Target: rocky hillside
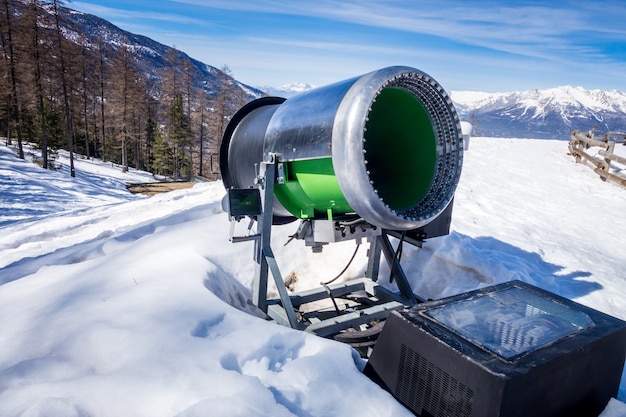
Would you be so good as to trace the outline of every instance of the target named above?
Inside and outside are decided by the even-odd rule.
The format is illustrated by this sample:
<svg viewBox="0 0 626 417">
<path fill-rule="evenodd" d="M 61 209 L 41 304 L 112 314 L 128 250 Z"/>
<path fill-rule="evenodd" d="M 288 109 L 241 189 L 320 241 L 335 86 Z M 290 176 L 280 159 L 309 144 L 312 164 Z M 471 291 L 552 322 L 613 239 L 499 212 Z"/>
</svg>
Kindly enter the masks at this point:
<svg viewBox="0 0 626 417">
<path fill-rule="evenodd" d="M 193 83 L 196 88 L 205 90 L 210 94 L 218 90 L 219 84 L 225 80 L 229 80 L 241 89 L 250 100 L 264 95 L 261 90 L 241 83 L 237 81 L 217 68 L 192 58 L 183 52 L 155 41 L 145 36 L 128 32 L 99 17 L 67 8 L 61 8 L 62 19 L 65 23 L 65 36 L 76 41 L 85 41 L 93 48 L 97 48 L 101 45 L 105 45 L 113 50 L 124 47 L 132 51 L 137 60 L 138 67 L 153 81 L 155 86 L 159 85 L 161 71 L 170 64 L 166 57 L 174 55 L 181 62 L 188 60 L 192 65 Z"/>
</svg>

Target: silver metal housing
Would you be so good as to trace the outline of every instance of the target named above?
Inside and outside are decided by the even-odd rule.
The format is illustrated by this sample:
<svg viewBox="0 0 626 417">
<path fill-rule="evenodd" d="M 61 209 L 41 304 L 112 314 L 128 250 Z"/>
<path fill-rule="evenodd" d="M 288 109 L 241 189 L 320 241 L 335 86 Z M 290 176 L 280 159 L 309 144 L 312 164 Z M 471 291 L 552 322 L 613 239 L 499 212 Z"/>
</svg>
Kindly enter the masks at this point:
<svg viewBox="0 0 626 417">
<path fill-rule="evenodd" d="M 381 69 L 361 76 L 299 94 L 285 101 L 278 98 L 263 98 L 244 107 L 229 124 L 222 143 L 220 165 L 226 187 L 234 186 L 243 188 L 254 186 L 254 166 L 262 161 L 269 161 L 270 154 L 277 154 L 281 162 L 331 157 L 335 176 L 345 198 L 357 215 L 373 225 L 392 230 L 409 230 L 423 226 L 438 216 L 452 200 L 461 173 L 463 153 L 463 139 L 458 116 L 451 100 L 443 88 L 430 76 L 414 68 L 396 66 Z M 408 132 L 411 141 L 433 141 L 432 171 L 426 181 L 431 181 L 423 196 L 419 195 L 418 200 L 406 207 L 394 207 L 389 198 L 390 194 L 413 193 L 410 180 L 397 173 L 390 174 L 384 171 L 404 156 L 402 150 L 385 156 L 392 159 L 376 166 L 369 161 L 374 155 L 368 155 L 368 124 L 377 100 L 391 90 L 410 95 L 426 113 L 428 126 L 421 127 L 420 132 Z M 383 188 L 396 183 L 404 185 L 404 190 L 384 192 Z M 279 204 L 274 213 L 281 217 L 290 215 Z M 377 143 L 375 149 L 385 148 L 394 144 Z M 385 124 L 379 115 L 378 126 Z M 395 123 L 392 116 L 389 123 Z"/>
</svg>

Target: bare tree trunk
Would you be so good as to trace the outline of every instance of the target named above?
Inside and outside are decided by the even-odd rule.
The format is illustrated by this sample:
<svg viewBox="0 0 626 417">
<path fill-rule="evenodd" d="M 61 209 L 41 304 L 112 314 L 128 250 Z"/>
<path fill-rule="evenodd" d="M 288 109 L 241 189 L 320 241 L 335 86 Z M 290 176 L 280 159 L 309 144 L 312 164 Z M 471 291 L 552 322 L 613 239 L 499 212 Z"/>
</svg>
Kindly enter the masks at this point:
<svg viewBox="0 0 626 417">
<path fill-rule="evenodd" d="M 136 169 L 140 169 L 141 165 L 140 157 L 141 153 L 140 148 L 140 134 L 138 126 L 141 122 L 139 114 L 135 114 L 133 120 L 133 127 L 134 151 L 134 166 Z"/>
<path fill-rule="evenodd" d="M 74 146 L 73 129 L 72 114 L 69 95 L 68 82 L 66 74 L 66 65 L 64 57 L 63 39 L 60 26 L 58 8 L 59 0 L 53 0 L 53 7 L 55 22 L 55 26 L 58 42 L 59 61 L 61 66 L 61 78 L 66 126 L 66 135 L 68 143 L 70 160 L 70 173 L 71 177 L 75 177 L 74 158 Z"/>
<path fill-rule="evenodd" d="M 191 105 L 193 97 L 193 66 L 190 60 L 186 59 L 183 66 L 184 72 L 184 78 L 186 94 L 186 107 L 187 117 L 191 125 L 192 115 L 192 105 Z M 189 174 L 193 177 L 193 154 L 194 142 L 192 138 L 189 138 L 188 143 L 190 171 Z M 192 129 L 190 124 L 189 129 L 189 133 L 192 134 Z"/>
<path fill-rule="evenodd" d="M 9 8 L 9 4 L 8 0 L 3 0 L 7 27 L 7 32 L 6 47 L 8 48 L 9 62 L 9 66 L 12 94 L 11 107 L 16 130 L 18 145 L 18 154 L 19 158 L 24 159 L 24 156 L 22 140 L 21 119 L 17 88 L 17 78 L 15 69 L 16 65 L 15 56 L 15 51 L 13 43 L 12 26 L 11 22 L 12 18 Z"/>
<path fill-rule="evenodd" d="M 89 142 L 89 133 L 88 112 L 87 110 L 88 106 L 88 102 L 87 87 L 88 83 L 87 76 L 87 64 L 86 47 L 83 42 L 82 49 L 82 65 L 83 97 L 83 114 L 84 120 L 85 142 L 85 153 L 88 159 L 91 157 Z"/>
<path fill-rule="evenodd" d="M 123 87 L 122 98 L 123 102 L 122 123 L 122 172 L 128 172 L 128 166 L 127 143 L 128 141 L 128 119 L 127 121 L 128 109 L 129 83 L 128 81 L 129 73 L 129 52 L 124 45 L 123 58 Z"/>
<path fill-rule="evenodd" d="M 105 84 L 104 59 L 104 52 L 102 42 L 99 46 L 100 58 L 100 100 L 101 122 L 102 146 L 102 153 L 101 157 L 103 161 L 106 160 L 106 149 L 105 126 L 105 104 L 104 88 Z"/>
<path fill-rule="evenodd" d="M 204 132 L 205 116 L 205 112 L 204 103 L 202 103 L 200 107 L 201 108 L 200 121 L 199 144 L 199 174 L 202 178 L 204 176 L 203 171 L 204 165 L 203 167 L 204 155 Z"/>
<path fill-rule="evenodd" d="M 94 142 L 94 155 L 97 159 L 102 157 L 99 141 L 98 143 L 98 136 L 97 113 L 97 96 L 95 92 L 92 97 L 92 105 L 93 105 L 91 117 L 92 117 L 93 134 Z"/>
<path fill-rule="evenodd" d="M 33 37 L 33 52 L 35 72 L 36 96 L 38 113 L 39 113 L 41 133 L 41 145 L 42 165 L 44 169 L 49 169 L 48 152 L 48 140 L 47 125 L 44 101 L 44 94 L 42 80 L 41 61 L 41 57 L 39 41 L 39 35 L 38 18 L 39 14 L 38 7 L 39 0 L 31 0 L 30 6 L 32 7 L 31 13 L 32 11 L 33 25 L 32 29 Z"/>
</svg>

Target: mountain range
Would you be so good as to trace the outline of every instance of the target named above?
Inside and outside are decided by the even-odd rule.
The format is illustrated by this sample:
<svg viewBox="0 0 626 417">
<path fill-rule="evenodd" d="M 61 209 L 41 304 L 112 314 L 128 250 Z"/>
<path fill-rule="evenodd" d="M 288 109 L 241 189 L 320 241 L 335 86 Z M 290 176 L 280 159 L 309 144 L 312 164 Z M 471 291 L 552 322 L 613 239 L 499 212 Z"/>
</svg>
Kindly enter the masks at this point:
<svg viewBox="0 0 626 417">
<path fill-rule="evenodd" d="M 490 93 L 474 91 L 451 91 L 450 95 L 461 119 L 469 121 L 474 125 L 475 135 L 494 137 L 507 137 L 549 139 L 568 139 L 572 130 L 607 132 L 612 131 L 626 132 L 626 93 L 616 90 L 587 90 L 581 87 L 561 86 L 548 89 L 498 93 Z M 304 83 L 298 83 L 275 88 L 267 87 L 259 87 L 268 93 L 288 98 L 313 87 Z"/>
<path fill-rule="evenodd" d="M 490 93 L 471 91 L 451 91 L 450 95 L 462 120 L 470 121 L 474 126 L 476 135 L 496 137 L 543 138 L 569 139 L 571 130 L 626 131 L 626 93 L 616 90 L 586 90 L 581 87 L 562 86 L 557 88 L 501 93 Z M 288 98 L 314 87 L 305 83 L 298 83 L 280 87 L 252 87 L 239 82 L 215 67 L 189 57 L 184 53 L 143 36 L 128 32 L 99 17 L 65 8 L 67 21 L 72 24 L 66 33 L 70 36 L 83 37 L 93 44 L 104 42 L 114 48 L 124 45 L 134 52 L 141 70 L 158 85 L 159 73 L 167 64 L 166 56 L 173 50 L 183 59 L 188 59 L 192 65 L 194 86 L 210 93 L 216 91 L 224 77 L 229 78 L 252 100 L 266 94 Z"/>
<path fill-rule="evenodd" d="M 542 90 L 535 89 L 526 91 L 503 93 L 490 93 L 466 91 L 452 91 L 450 95 L 462 119 L 471 121 L 474 125 L 477 134 L 485 136 L 498 137 L 543 138 L 569 139 L 570 131 L 575 130 L 587 131 L 594 130 L 600 132 L 613 131 L 626 132 L 626 93 L 616 90 L 587 90 L 581 87 L 561 86 Z"/>
</svg>

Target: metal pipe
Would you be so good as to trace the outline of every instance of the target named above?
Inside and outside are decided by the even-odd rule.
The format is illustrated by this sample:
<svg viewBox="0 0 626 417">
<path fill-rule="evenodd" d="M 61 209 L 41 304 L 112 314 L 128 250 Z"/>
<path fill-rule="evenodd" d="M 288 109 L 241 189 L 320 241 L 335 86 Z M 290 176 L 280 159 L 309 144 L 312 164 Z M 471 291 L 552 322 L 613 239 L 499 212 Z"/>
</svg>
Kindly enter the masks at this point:
<svg viewBox="0 0 626 417">
<path fill-rule="evenodd" d="M 226 187 L 246 188 L 255 186 L 255 166 L 276 154 L 283 166 L 285 175 L 275 187 L 274 217 L 280 222 L 295 218 L 333 219 L 342 216 L 357 216 L 374 225 L 393 230 L 408 230 L 423 226 L 436 218 L 452 200 L 461 172 L 463 152 L 463 139 L 457 113 L 446 91 L 430 76 L 414 68 L 396 66 L 385 68 L 354 78 L 299 94 L 287 100 L 273 97 L 257 99 L 240 109 L 229 123 L 221 144 L 220 167 Z"/>
</svg>

